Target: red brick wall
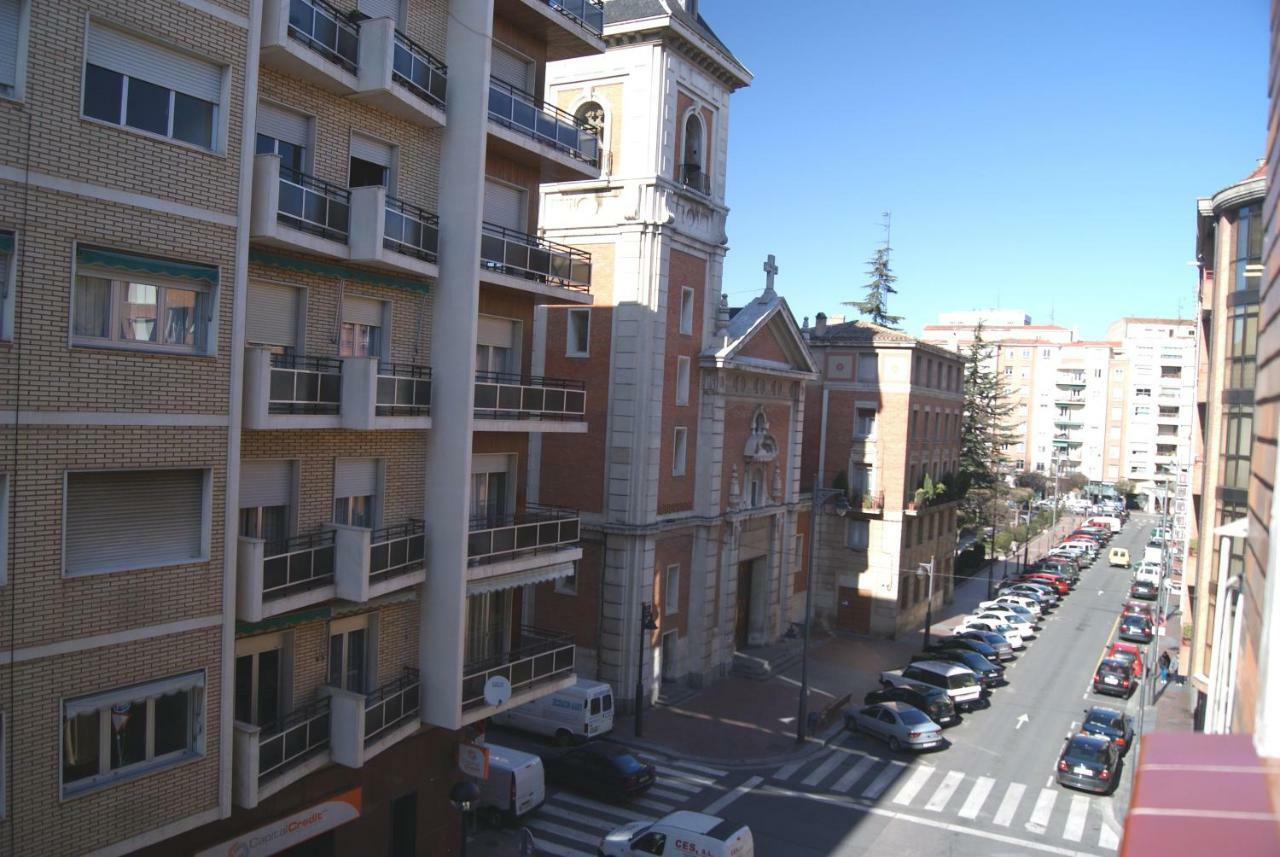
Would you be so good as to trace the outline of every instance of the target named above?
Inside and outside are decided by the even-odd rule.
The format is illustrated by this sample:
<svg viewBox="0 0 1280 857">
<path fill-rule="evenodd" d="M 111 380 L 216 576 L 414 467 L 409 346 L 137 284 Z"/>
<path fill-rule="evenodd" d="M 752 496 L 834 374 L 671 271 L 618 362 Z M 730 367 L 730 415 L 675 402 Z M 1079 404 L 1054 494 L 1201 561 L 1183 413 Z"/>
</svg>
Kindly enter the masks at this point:
<svg viewBox="0 0 1280 857">
<path fill-rule="evenodd" d="M 572 634 L 577 645 L 589 648 L 596 647 L 599 623 L 600 585 L 603 572 L 604 552 L 602 543 L 583 541 L 583 556 L 578 565 L 576 596 L 556 593 L 554 581 L 535 586 L 534 625 Z"/>
<path fill-rule="evenodd" d="M 692 563 L 693 529 L 680 533 L 669 534 L 655 542 L 654 587 L 654 603 L 659 628 L 651 634 L 655 643 L 659 640 L 662 633 L 675 629 L 680 637 L 685 637 L 688 627 L 690 578 Z M 680 575 L 677 613 L 669 616 L 665 613 L 668 594 L 665 590 L 665 576 L 667 567 L 674 564 L 680 565 Z"/>
<path fill-rule="evenodd" d="M 667 332 L 662 413 L 661 461 L 659 470 L 658 514 L 690 510 L 693 503 L 697 455 L 697 418 L 699 402 L 698 355 L 701 349 L 700 335 L 704 310 L 706 275 L 706 260 L 673 249 L 670 254 L 666 318 Z M 674 426 L 687 426 L 686 468 L 684 477 L 672 477 Z M 687 405 L 676 406 L 676 384 L 678 356 L 687 356 L 691 359 L 689 400 Z M 693 331 L 690 335 L 679 334 L 680 301 L 683 287 L 694 288 Z"/>
<path fill-rule="evenodd" d="M 771 322 L 763 331 L 759 331 L 750 341 L 743 346 L 739 353 L 744 356 L 784 363 L 791 362 L 779 340 L 778 335 L 775 329 L 777 322 Z"/>
<path fill-rule="evenodd" d="M 531 362 L 534 306 L 532 295 L 482 283 L 480 289 L 478 313 L 517 320 L 521 323 L 521 338 L 520 371 L 526 374 L 530 372 Z"/>
</svg>

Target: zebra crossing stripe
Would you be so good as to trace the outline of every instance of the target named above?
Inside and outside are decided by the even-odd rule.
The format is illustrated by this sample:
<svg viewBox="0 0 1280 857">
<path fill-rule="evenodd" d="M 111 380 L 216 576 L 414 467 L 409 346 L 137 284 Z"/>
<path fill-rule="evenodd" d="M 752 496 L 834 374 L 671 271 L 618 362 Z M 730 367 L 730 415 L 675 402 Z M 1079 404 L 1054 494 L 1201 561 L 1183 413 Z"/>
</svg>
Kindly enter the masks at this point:
<svg viewBox="0 0 1280 857">
<path fill-rule="evenodd" d="M 932 767 L 921 765 L 914 769 L 904 785 L 900 788 L 893 798 L 893 802 L 904 806 L 909 805 L 936 769 Z"/>
<path fill-rule="evenodd" d="M 864 798 L 872 800 L 878 799 L 906 766 L 902 761 L 891 761 L 860 795 Z"/>
<path fill-rule="evenodd" d="M 957 771 L 950 771 L 945 776 L 943 780 L 925 806 L 927 811 L 941 812 L 949 801 L 964 779 L 964 773 Z"/>
<path fill-rule="evenodd" d="M 661 800 L 670 801 L 676 803 L 680 803 L 689 799 L 690 795 L 678 792 L 668 791 L 667 789 L 652 785 L 646 793 L 647 797 L 655 797 Z"/>
<path fill-rule="evenodd" d="M 802 759 L 786 764 L 773 773 L 772 778 L 781 781 L 787 781 L 797 772 L 807 759 Z"/>
<path fill-rule="evenodd" d="M 1029 821 L 1025 825 L 1026 829 L 1032 832 L 1044 834 L 1054 805 L 1059 794 L 1056 790 L 1049 788 L 1042 788 L 1037 799 Z"/>
<path fill-rule="evenodd" d="M 1072 798 L 1066 823 L 1062 835 L 1064 839 L 1075 842 L 1081 841 L 1087 817 L 1089 799 L 1082 795 L 1074 795 Z"/>
<path fill-rule="evenodd" d="M 592 835 L 575 829 L 541 819 L 531 819 L 528 824 L 530 828 L 594 847 L 599 846 L 601 837 Z"/>
<path fill-rule="evenodd" d="M 975 782 L 970 792 L 958 813 L 959 818 L 972 819 L 976 818 L 992 789 L 995 783 L 994 779 L 987 777 L 978 777 Z"/>
<path fill-rule="evenodd" d="M 607 832 L 618 826 L 616 823 L 587 814 L 580 813 L 548 802 L 540 810 L 540 815 L 550 815 L 560 819 L 573 822 L 582 826 L 597 829 L 603 832 Z"/>
<path fill-rule="evenodd" d="M 867 772 L 875 763 L 877 759 L 871 756 L 864 756 L 848 771 L 844 774 L 833 784 L 832 789 L 839 792 L 848 792 Z"/>
<path fill-rule="evenodd" d="M 763 782 L 763 777 L 753 776 L 739 785 L 730 792 L 722 796 L 701 811 L 708 815 L 715 815 L 728 805 L 750 791 Z"/>
<path fill-rule="evenodd" d="M 600 813 L 611 815 L 631 821 L 641 821 L 650 822 L 657 820 L 652 816 L 646 815 L 628 810 L 620 807 L 607 805 L 590 799 L 570 794 L 563 793 L 557 796 L 559 800 Z"/>
<path fill-rule="evenodd" d="M 1017 783 L 1011 783 L 1007 789 L 996 814 L 993 820 L 994 824 L 1006 827 L 1010 826 L 1013 816 L 1026 788 L 1025 784 Z"/>
<path fill-rule="evenodd" d="M 827 758 L 810 773 L 801 783 L 806 786 L 815 786 L 829 775 L 834 768 L 844 759 L 845 755 L 837 748 L 832 747 L 828 752 Z"/>
<path fill-rule="evenodd" d="M 709 775 L 715 777 L 725 777 L 729 775 L 729 771 L 719 769 L 683 761 L 676 759 L 673 763 L 679 767 Z"/>
<path fill-rule="evenodd" d="M 1119 840 L 1115 832 L 1104 822 L 1100 830 L 1098 843 L 1101 848 L 1112 850 L 1118 850 Z"/>
<path fill-rule="evenodd" d="M 673 811 L 676 809 L 676 805 L 653 800 L 646 798 L 636 798 L 631 801 L 632 804 L 654 810 L 664 815 Z"/>
<path fill-rule="evenodd" d="M 668 777 L 661 777 L 655 781 L 663 788 L 676 789 L 687 793 L 691 795 L 696 794 L 702 791 L 704 787 L 692 784 L 676 779 Z"/>
<path fill-rule="evenodd" d="M 552 855 L 552 857 L 593 857 L 589 853 L 570 848 L 564 847 L 545 839 L 534 837 L 534 845 L 537 853 L 541 854 Z"/>
<path fill-rule="evenodd" d="M 655 770 L 671 778 L 682 780 L 689 783 L 695 783 L 701 786 L 710 786 L 715 784 L 714 780 L 686 771 L 674 769 L 663 765 L 655 765 Z"/>
</svg>

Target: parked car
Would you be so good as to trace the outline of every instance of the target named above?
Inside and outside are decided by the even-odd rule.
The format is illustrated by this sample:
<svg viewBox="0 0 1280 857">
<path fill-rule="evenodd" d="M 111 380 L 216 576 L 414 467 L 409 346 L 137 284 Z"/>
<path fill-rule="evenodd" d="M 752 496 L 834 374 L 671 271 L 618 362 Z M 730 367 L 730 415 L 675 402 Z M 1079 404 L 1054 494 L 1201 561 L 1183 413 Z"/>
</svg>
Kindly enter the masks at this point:
<svg viewBox="0 0 1280 857">
<path fill-rule="evenodd" d="M 967 668 L 943 661 L 930 660 L 913 663 L 904 669 L 884 671 L 879 675 L 882 686 L 887 687 L 918 682 L 944 689 L 959 710 L 966 711 L 980 704 L 982 691 L 976 676 Z"/>
<path fill-rule="evenodd" d="M 495 715 L 491 719 L 496 724 L 515 728 L 554 738 L 561 745 L 583 741 L 607 733 L 613 728 L 614 716 L 612 690 L 610 684 L 579 678 L 575 684 L 547 696 Z"/>
<path fill-rule="evenodd" d="M 1158 588 L 1156 584 L 1146 579 L 1133 580 L 1130 587 L 1129 596 L 1133 598 L 1151 601 L 1155 601 L 1158 596 Z"/>
<path fill-rule="evenodd" d="M 1129 551 L 1124 548 L 1111 548 L 1108 553 L 1108 562 L 1110 567 L 1117 567 L 1130 568 L 1131 562 Z"/>
<path fill-rule="evenodd" d="M 988 689 L 1007 683 L 1005 676 L 1005 668 L 996 663 L 997 657 L 993 649 L 989 658 L 971 650 L 960 648 L 935 648 L 925 653 L 912 656 L 912 662 L 925 659 L 948 661 L 970 669 L 978 678 L 983 688 Z M 965 640 L 961 642 L 976 643 L 976 641 Z"/>
<path fill-rule="evenodd" d="M 644 821 L 630 822 L 615 829 L 603 837 L 596 852 L 603 857 L 641 857 L 687 855 L 696 855 L 708 857 L 754 857 L 753 837 L 749 826 L 732 824 L 719 817 L 691 811 L 675 811 L 654 822 Z"/>
<path fill-rule="evenodd" d="M 502 823 L 511 824 L 537 810 L 545 801 L 545 773 L 542 761 L 538 756 L 488 742 L 488 778 L 474 781 L 480 791 L 474 806 L 482 819 L 492 826 Z"/>
<path fill-rule="evenodd" d="M 1006 640 L 1013 650 L 1018 650 L 1025 648 L 1025 643 L 1022 638 L 1012 626 L 1002 621 L 977 619 L 969 616 L 960 625 L 953 629 L 953 634 L 974 630 L 997 634 Z"/>
<path fill-rule="evenodd" d="M 977 640 L 985 643 L 995 650 L 998 660 L 1002 661 L 1011 660 L 1015 657 L 1012 646 L 1009 641 L 997 633 L 975 629 L 969 629 L 953 635 L 958 637 Z"/>
<path fill-rule="evenodd" d="M 863 732 L 886 741 L 890 749 L 896 752 L 903 749 L 920 750 L 936 749 L 943 745 L 941 727 L 930 719 L 924 712 L 905 703 L 892 701 L 868 706 L 845 713 L 845 724 L 850 731 Z"/>
<path fill-rule="evenodd" d="M 1041 626 L 1041 622 L 1038 605 L 1035 610 L 1022 604 L 1007 600 L 998 599 L 991 601 L 980 602 L 978 606 L 978 612 L 989 611 L 1010 616 L 1030 626 L 1031 630 L 1038 631 Z"/>
<path fill-rule="evenodd" d="M 544 767 L 547 779 L 551 782 L 572 790 L 617 801 L 622 801 L 644 794 L 655 782 L 655 771 L 652 765 L 640 761 L 625 748 L 602 742 L 594 742 L 567 751 L 557 756 L 544 759 Z"/>
<path fill-rule="evenodd" d="M 903 702 L 925 713 L 934 721 L 943 726 L 958 724 L 960 720 L 954 703 L 944 689 L 930 685 L 914 682 L 871 691 L 864 696 L 864 704 L 868 706 L 888 702 Z M 912 662 L 937 659 L 932 655 L 912 656 Z"/>
<path fill-rule="evenodd" d="M 1094 735 L 1079 733 L 1068 737 L 1057 763 L 1057 780 L 1059 785 L 1100 794 L 1109 794 L 1117 783 L 1120 764 L 1120 754 L 1118 748 L 1108 739 Z"/>
<path fill-rule="evenodd" d="M 973 652 L 993 662 L 998 661 L 998 655 L 995 649 L 982 641 L 965 637 L 952 636 L 937 639 L 925 650 L 929 652 L 935 652 L 956 650 Z"/>
<path fill-rule="evenodd" d="M 1011 611 L 996 609 L 988 609 L 973 613 L 970 618 L 964 621 L 968 624 L 977 621 L 993 625 L 991 629 L 1003 635 L 1008 639 L 1008 633 L 999 626 L 1006 627 L 1024 642 L 1035 636 L 1035 628 L 1031 623 Z"/>
<path fill-rule="evenodd" d="M 1102 706 L 1094 706 L 1085 710 L 1080 732 L 1087 734 L 1101 736 L 1109 739 L 1119 748 L 1122 755 L 1126 754 L 1132 744 L 1134 732 L 1132 717 L 1121 711 Z"/>
<path fill-rule="evenodd" d="M 1134 674 L 1132 662 L 1119 658 L 1107 657 L 1100 662 L 1093 677 L 1092 684 L 1092 692 L 1128 697 L 1136 687 L 1136 679 Z"/>
<path fill-rule="evenodd" d="M 1122 617 L 1125 615 L 1140 615 L 1148 618 L 1154 620 L 1154 616 L 1155 606 L 1148 602 L 1127 601 L 1122 608 Z"/>
<path fill-rule="evenodd" d="M 1047 612 L 1055 608 L 1059 600 L 1057 594 L 1047 587 L 1042 587 L 1029 583 L 1022 583 L 1015 581 L 1001 582 L 997 590 L 997 595 L 1011 595 L 1034 598 L 1040 604 L 1042 612 Z"/>
<path fill-rule="evenodd" d="M 1030 615 L 1034 615 L 1038 619 L 1042 613 L 1043 607 L 1039 601 L 1031 597 L 1012 595 L 998 595 L 994 600 L 981 602 L 978 607 L 986 607 L 1002 606 L 1012 608 L 1020 608 L 1026 611 Z"/>
<path fill-rule="evenodd" d="M 1017 579 L 1022 582 L 1037 582 L 1049 585 L 1057 595 L 1064 596 L 1070 592 L 1071 582 L 1066 576 L 1045 572 L 1027 572 Z"/>
<path fill-rule="evenodd" d="M 1129 642 L 1113 641 L 1104 656 L 1124 659 L 1134 664 L 1134 677 L 1140 680 L 1144 674 L 1140 647 L 1136 644 Z"/>
<path fill-rule="evenodd" d="M 1124 614 L 1119 621 L 1118 636 L 1123 640 L 1134 641 L 1148 644 L 1153 639 L 1154 633 L 1153 623 L 1145 616 L 1134 614 Z"/>
</svg>

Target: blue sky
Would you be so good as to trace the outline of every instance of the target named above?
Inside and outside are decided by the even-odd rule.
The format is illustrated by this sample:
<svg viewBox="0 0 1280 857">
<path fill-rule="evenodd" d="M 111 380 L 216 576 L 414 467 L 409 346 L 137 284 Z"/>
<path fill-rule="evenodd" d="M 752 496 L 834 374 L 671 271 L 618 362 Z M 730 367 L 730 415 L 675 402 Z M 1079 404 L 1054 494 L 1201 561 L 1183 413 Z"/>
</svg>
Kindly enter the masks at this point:
<svg viewBox="0 0 1280 857">
<path fill-rule="evenodd" d="M 1195 296 L 1194 241 L 1195 201 L 1249 174 L 1265 148 L 1268 13 L 1265 0 L 813 0 L 797 4 L 752 0 L 700 0 L 703 16 L 755 75 L 754 85 L 735 94 L 731 105 L 728 194 L 730 248 L 723 286 L 737 306 L 762 289 L 764 255 L 778 256 L 778 285 L 797 317 L 846 312 L 838 302 L 862 298 L 866 264 L 883 235 L 879 213 L 892 210 L 893 268 L 900 278 L 890 311 L 906 316 L 902 327 L 916 333 L 941 311 L 994 306 L 1025 308 L 1037 323 L 1053 320 L 1096 338 L 1120 315 L 1191 315 Z"/>
</svg>

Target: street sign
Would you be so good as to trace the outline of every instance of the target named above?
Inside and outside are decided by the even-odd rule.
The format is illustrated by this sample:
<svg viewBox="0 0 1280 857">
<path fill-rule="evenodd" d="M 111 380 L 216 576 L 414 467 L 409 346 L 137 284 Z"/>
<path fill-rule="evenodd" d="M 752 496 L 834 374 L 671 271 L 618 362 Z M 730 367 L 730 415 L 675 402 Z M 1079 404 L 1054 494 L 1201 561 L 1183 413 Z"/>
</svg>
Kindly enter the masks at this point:
<svg viewBox="0 0 1280 857">
<path fill-rule="evenodd" d="M 458 767 L 464 774 L 480 780 L 487 780 L 489 769 L 489 753 L 488 748 L 470 744 L 458 744 Z"/>
<path fill-rule="evenodd" d="M 512 690 L 509 680 L 502 676 L 495 675 L 490 677 L 486 682 L 484 688 L 484 700 L 487 705 L 496 706 L 504 703 L 510 698 Z"/>
</svg>

